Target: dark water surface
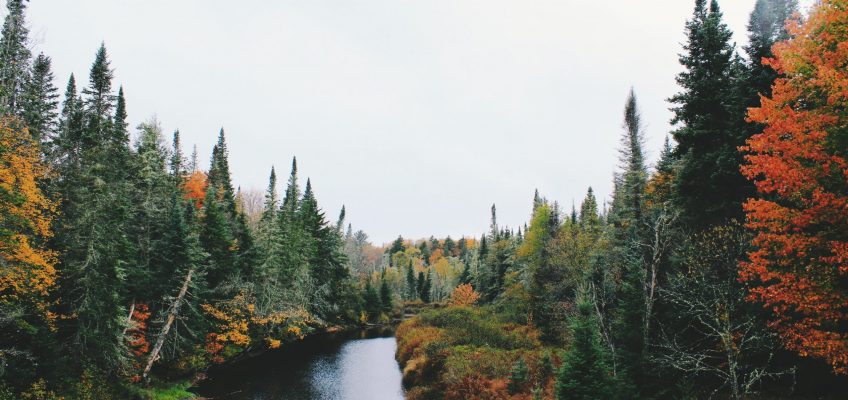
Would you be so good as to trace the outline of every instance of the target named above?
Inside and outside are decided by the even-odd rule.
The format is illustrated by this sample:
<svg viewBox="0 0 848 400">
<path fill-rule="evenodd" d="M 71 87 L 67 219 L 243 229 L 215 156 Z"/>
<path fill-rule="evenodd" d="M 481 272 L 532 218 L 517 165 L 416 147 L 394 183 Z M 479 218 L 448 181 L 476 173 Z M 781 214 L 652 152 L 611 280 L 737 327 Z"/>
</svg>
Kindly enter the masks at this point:
<svg viewBox="0 0 848 400">
<path fill-rule="evenodd" d="M 355 333 L 324 335 L 308 338 L 302 342 L 291 344 L 286 348 L 210 372 L 209 377 L 196 391 L 200 395 L 215 399 L 240 400 L 401 400 L 404 395 L 401 383 L 401 372 L 395 358 L 396 341 L 391 331 L 364 331 Z"/>
</svg>

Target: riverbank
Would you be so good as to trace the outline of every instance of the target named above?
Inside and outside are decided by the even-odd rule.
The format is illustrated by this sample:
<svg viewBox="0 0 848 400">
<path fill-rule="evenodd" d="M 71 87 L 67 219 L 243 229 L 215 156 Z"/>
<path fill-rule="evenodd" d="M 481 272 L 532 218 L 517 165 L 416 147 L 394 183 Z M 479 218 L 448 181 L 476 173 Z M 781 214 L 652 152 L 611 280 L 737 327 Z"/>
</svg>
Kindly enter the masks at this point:
<svg viewBox="0 0 848 400">
<path fill-rule="evenodd" d="M 237 400 L 268 397 L 292 399 L 335 398 L 343 399 L 376 398 L 403 398 L 400 369 L 394 359 L 395 349 L 394 329 L 390 326 L 381 328 L 318 334 L 312 335 L 302 340 L 255 357 L 209 369 L 207 378 L 190 391 L 198 396 L 223 400 Z M 372 384 L 380 381 L 380 385 Z"/>
<path fill-rule="evenodd" d="M 449 307 L 427 311 L 403 322 L 396 331 L 398 346 L 396 357 L 403 369 L 403 383 L 407 391 L 407 399 L 414 400 L 434 399 L 461 400 L 475 398 L 552 398 L 554 378 L 553 372 L 559 363 L 556 350 L 544 347 L 540 342 L 538 332 L 528 326 L 506 321 L 489 309 L 477 307 Z"/>
</svg>

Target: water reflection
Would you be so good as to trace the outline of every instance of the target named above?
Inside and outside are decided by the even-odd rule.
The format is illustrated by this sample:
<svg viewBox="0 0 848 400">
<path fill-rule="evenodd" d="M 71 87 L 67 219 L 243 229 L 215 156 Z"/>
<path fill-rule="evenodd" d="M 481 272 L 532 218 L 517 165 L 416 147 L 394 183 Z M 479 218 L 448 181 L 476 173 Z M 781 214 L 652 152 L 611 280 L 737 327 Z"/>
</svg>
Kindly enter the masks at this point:
<svg viewBox="0 0 848 400">
<path fill-rule="evenodd" d="M 198 389 L 199 394 L 216 399 L 239 400 L 314 400 L 390 400 L 403 399 L 400 370 L 394 358 L 396 343 L 390 332 L 377 332 L 372 331 L 349 335 L 327 335 L 308 339 L 304 342 L 291 345 L 287 349 L 271 353 L 236 365 L 212 372 L 209 380 Z"/>
</svg>

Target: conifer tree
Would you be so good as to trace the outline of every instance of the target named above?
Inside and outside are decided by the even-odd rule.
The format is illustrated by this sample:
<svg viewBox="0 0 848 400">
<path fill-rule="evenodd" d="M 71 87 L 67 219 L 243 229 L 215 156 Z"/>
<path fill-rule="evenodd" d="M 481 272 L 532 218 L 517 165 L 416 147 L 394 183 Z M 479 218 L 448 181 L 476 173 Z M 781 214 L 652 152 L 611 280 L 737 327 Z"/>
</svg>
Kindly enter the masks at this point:
<svg viewBox="0 0 848 400">
<path fill-rule="evenodd" d="M 22 117 L 27 125 L 30 132 L 36 140 L 42 142 L 50 139 L 56 128 L 57 119 L 58 91 L 53 82 L 54 77 L 51 68 L 51 59 L 40 53 L 35 59 L 32 66 L 32 70 L 23 88 L 23 92 L 20 100 L 22 107 Z"/>
<path fill-rule="evenodd" d="M 418 292 L 414 273 L 414 269 L 412 260 L 410 260 L 408 265 L 406 268 L 406 280 L 407 300 L 415 300 L 418 296 Z"/>
<path fill-rule="evenodd" d="M 669 99 L 673 106 L 674 117 L 672 122 L 679 127 L 672 133 L 677 143 L 676 155 L 680 160 L 680 169 L 675 181 L 676 197 L 682 210 L 684 222 L 696 230 L 734 218 L 740 218 L 742 214 L 741 204 L 753 191 L 752 187 L 742 176 L 738 170 L 743 158 L 737 147 L 744 145 L 747 134 L 744 128 L 744 113 L 735 84 L 740 78 L 741 62 L 735 55 L 731 40 L 732 34 L 722 19 L 722 14 L 716 1 L 697 0 L 693 16 L 686 24 L 687 42 L 679 61 L 686 70 L 678 75 L 677 81 L 683 90 Z"/>
<path fill-rule="evenodd" d="M 151 300 L 158 303 L 164 293 L 163 283 L 157 279 L 163 275 L 160 271 L 170 268 L 159 250 L 163 245 L 159 243 L 169 227 L 169 208 L 173 207 L 172 198 L 177 189 L 168 173 L 166 164 L 168 157 L 159 123 L 154 118 L 139 125 L 139 138 L 136 144 L 133 183 L 133 212 L 130 230 L 136 252 L 135 263 L 127 268 L 128 302 Z M 160 290 L 150 290 L 158 286 Z"/>
<path fill-rule="evenodd" d="M 392 293 L 387 280 L 384 275 L 381 280 L 380 291 L 380 297 L 382 308 L 382 312 L 388 315 L 390 315 L 392 311 L 393 307 Z"/>
<path fill-rule="evenodd" d="M 124 363 L 123 342 L 120 338 L 125 317 L 123 294 L 125 290 L 124 271 L 136 262 L 129 232 L 131 190 L 128 140 L 118 136 L 112 128 L 113 115 L 108 114 L 113 110 L 112 76 L 105 48 L 101 45 L 91 69 L 89 86 L 85 90 L 83 120 L 85 124 L 79 132 L 65 131 L 69 151 L 65 154 L 68 168 L 64 169 L 62 179 L 63 218 L 56 235 L 63 277 L 62 290 L 74 319 L 68 321 L 65 330 L 81 360 L 104 369 L 115 371 Z M 66 100 L 67 112 L 75 114 L 75 101 Z M 68 123 L 73 117 L 69 115 L 66 120 L 67 128 L 72 128 Z"/>
<path fill-rule="evenodd" d="M 28 46 L 28 30 L 25 19 L 25 0 L 6 0 L 8 13 L 5 18 L 0 39 L 0 95 L 2 99 L 0 107 L 4 110 L 4 114 L 22 115 L 22 96 L 26 82 L 28 78 L 31 59 L 31 53 Z"/>
<path fill-rule="evenodd" d="M 583 288 L 577 297 L 577 314 L 572 317 L 570 326 L 572 341 L 571 345 L 563 358 L 562 365 L 558 373 L 556 385 L 556 398 L 562 400 L 590 400 L 611 398 L 613 393 L 606 353 L 600 342 L 592 304 L 588 297 L 587 290 Z"/>
<path fill-rule="evenodd" d="M 786 28 L 786 23 L 798 10 L 797 0 L 757 0 L 755 7 L 750 16 L 747 28 L 748 32 L 748 43 L 744 49 L 748 57 L 748 79 L 743 82 L 743 87 L 747 92 L 747 107 L 754 107 L 760 104 L 759 94 L 770 98 L 771 94 L 771 87 L 778 75 L 774 68 L 764 64 L 762 60 L 774 57 L 772 48 L 775 43 L 788 39 L 789 35 Z M 761 130 L 761 126 L 755 128 Z"/>
</svg>

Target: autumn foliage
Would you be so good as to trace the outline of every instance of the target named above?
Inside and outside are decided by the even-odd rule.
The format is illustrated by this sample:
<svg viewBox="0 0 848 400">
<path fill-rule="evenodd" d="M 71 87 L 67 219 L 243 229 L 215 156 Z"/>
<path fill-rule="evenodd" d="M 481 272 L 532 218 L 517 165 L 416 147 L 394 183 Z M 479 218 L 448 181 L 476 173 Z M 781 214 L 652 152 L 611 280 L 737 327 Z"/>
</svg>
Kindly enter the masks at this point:
<svg viewBox="0 0 848 400">
<path fill-rule="evenodd" d="M 41 162 L 39 145 L 15 118 L 3 118 L 0 122 L 0 259 L 2 263 L 0 270 L 0 302 L 14 302 L 28 304 L 34 307 L 41 316 L 50 320 L 54 319 L 50 312 L 48 296 L 56 281 L 55 252 L 45 249 L 44 243 L 52 234 L 50 226 L 55 208 L 54 203 L 47 199 L 39 188 L 38 181 L 46 177 L 47 169 Z"/>
<path fill-rule="evenodd" d="M 480 299 L 480 294 L 476 292 L 470 284 L 463 284 L 457 286 L 454 290 L 448 303 L 452 306 L 468 306 L 473 305 Z"/>
<path fill-rule="evenodd" d="M 202 207 L 205 194 L 208 183 L 206 174 L 201 171 L 193 171 L 186 179 L 183 185 L 184 199 L 193 201 L 194 205 L 198 208 Z"/>
<path fill-rule="evenodd" d="M 750 260 L 741 264 L 740 279 L 750 285 L 750 300 L 761 302 L 774 314 L 770 325 L 778 331 L 786 347 L 800 354 L 825 359 L 837 374 L 848 374 L 848 235 L 848 100 L 848 0 L 823 0 L 811 13 L 807 22 L 789 27 L 793 38 L 774 47 L 775 58 L 764 60 L 784 76 L 775 81 L 772 98 L 762 98 L 761 107 L 749 110 L 749 120 L 765 125 L 764 131 L 752 137 L 745 148 L 747 164 L 741 169 L 748 179 L 754 181 L 760 196 L 746 202 L 747 224 L 756 234 Z"/>
</svg>

